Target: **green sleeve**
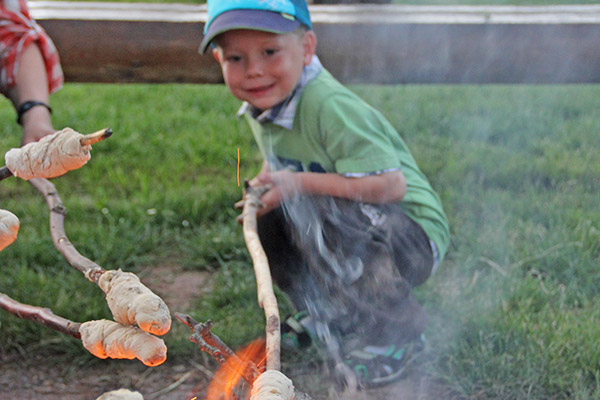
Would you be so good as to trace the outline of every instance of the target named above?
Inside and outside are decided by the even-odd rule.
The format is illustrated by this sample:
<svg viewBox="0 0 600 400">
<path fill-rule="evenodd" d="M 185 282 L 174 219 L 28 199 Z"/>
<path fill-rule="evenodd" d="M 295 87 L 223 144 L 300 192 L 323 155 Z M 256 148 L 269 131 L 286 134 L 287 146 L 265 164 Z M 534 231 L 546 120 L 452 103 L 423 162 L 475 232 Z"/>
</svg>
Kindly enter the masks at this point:
<svg viewBox="0 0 600 400">
<path fill-rule="evenodd" d="M 400 162 L 391 140 L 389 129 L 378 112 L 361 100 L 344 93 L 335 93 L 323 102 L 318 114 L 321 139 L 327 152 L 334 161 L 336 170 L 339 174 L 352 173 L 366 173 L 400 167 Z"/>
</svg>

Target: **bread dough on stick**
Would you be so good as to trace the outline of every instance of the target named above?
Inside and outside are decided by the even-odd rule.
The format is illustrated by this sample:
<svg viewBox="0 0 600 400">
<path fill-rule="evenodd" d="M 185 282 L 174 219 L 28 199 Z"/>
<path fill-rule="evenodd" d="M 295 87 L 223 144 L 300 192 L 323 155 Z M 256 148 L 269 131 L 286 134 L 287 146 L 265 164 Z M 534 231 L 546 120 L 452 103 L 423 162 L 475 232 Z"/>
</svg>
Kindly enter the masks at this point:
<svg viewBox="0 0 600 400">
<path fill-rule="evenodd" d="M 114 320 L 124 325 L 137 325 L 144 331 L 157 335 L 163 335 L 169 331 L 171 324 L 171 318 L 169 310 L 167 306 L 162 299 L 141 283 L 138 277 L 134 273 L 124 272 L 119 269 L 106 271 L 98 280 L 98 286 L 105 292 L 108 305 L 113 315 Z"/>
<path fill-rule="evenodd" d="M 119 389 L 104 393 L 95 400 L 144 400 L 142 394 L 136 391 L 131 391 L 127 389 Z"/>
<path fill-rule="evenodd" d="M 281 372 L 276 370 L 267 370 L 258 377 L 254 382 L 252 387 L 250 400 L 292 400 L 294 397 L 294 386 L 291 380 Z"/>
<path fill-rule="evenodd" d="M 69 128 L 66 128 L 53 134 L 43 137 L 40 141 L 30 143 L 20 148 L 14 148 L 8 151 L 5 155 L 5 159 L 6 165 L 14 176 L 27 180 L 34 178 L 52 178 L 60 176 L 71 170 L 77 169 L 86 164 L 90 157 L 91 145 L 82 146 L 80 140 L 85 136 Z"/>
<path fill-rule="evenodd" d="M 20 223 L 18 218 L 12 213 L 6 210 L 0 209 L 0 251 L 11 244 L 16 240 L 19 228 Z"/>
<path fill-rule="evenodd" d="M 100 320 L 96 321 L 90 321 L 82 323 L 80 328 L 81 338 L 84 347 L 95 356 L 102 359 L 110 358 L 115 359 L 138 359 L 147 366 L 151 367 L 162 364 L 166 359 L 167 348 L 163 340 L 147 333 L 134 326 L 124 326 L 116 322 L 107 320 Z"/>
</svg>

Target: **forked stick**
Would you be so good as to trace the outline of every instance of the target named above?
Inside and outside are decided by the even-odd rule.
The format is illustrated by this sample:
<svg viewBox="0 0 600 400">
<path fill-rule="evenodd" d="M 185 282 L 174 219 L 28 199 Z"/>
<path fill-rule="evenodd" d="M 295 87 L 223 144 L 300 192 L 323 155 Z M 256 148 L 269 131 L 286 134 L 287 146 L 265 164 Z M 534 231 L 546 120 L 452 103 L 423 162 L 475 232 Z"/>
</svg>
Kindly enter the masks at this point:
<svg viewBox="0 0 600 400">
<path fill-rule="evenodd" d="M 205 323 L 198 323 L 190 315 L 175 312 L 175 317 L 187 326 L 189 327 L 192 332 L 190 340 L 198 345 L 201 350 L 209 354 L 217 361 L 222 364 L 230 357 L 236 355 L 219 337 L 212 333 L 212 321 L 209 320 Z"/>
<path fill-rule="evenodd" d="M 217 336 L 211 330 L 213 322 L 209 320 L 204 323 L 197 323 L 191 316 L 176 312 L 174 316 L 191 329 L 192 333 L 190 340 L 198 345 L 200 350 L 206 352 L 222 365 L 230 366 L 235 365 L 235 370 L 240 373 L 241 377 L 250 384 L 254 382 L 259 374 L 257 367 L 251 360 L 243 361 Z M 231 362 L 227 363 L 228 359 Z"/>
<path fill-rule="evenodd" d="M 280 318 L 277 300 L 274 293 L 270 270 L 267 257 L 261 244 L 257 229 L 257 210 L 261 206 L 260 198 L 268 188 L 262 187 L 251 187 L 246 179 L 244 192 L 243 221 L 243 233 L 247 248 L 253 262 L 257 285 L 258 299 L 259 305 L 264 309 L 266 320 L 266 370 L 281 370 L 280 355 L 280 345 L 281 341 L 280 322 Z"/>
</svg>

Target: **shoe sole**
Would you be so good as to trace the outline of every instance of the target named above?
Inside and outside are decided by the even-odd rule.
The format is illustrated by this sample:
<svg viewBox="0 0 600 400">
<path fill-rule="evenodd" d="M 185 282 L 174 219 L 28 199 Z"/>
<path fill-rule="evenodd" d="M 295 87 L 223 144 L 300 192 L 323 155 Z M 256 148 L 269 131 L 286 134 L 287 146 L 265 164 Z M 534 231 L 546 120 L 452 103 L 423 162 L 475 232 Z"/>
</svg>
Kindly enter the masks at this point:
<svg viewBox="0 0 600 400">
<path fill-rule="evenodd" d="M 362 386 L 367 389 L 380 387 L 399 380 L 402 376 L 409 368 L 411 366 L 427 352 L 428 344 L 424 343 L 422 348 L 421 348 L 416 351 L 413 349 L 407 359 L 399 369 L 393 373 L 384 377 L 378 378 L 374 378 L 366 382 L 362 382 Z"/>
</svg>

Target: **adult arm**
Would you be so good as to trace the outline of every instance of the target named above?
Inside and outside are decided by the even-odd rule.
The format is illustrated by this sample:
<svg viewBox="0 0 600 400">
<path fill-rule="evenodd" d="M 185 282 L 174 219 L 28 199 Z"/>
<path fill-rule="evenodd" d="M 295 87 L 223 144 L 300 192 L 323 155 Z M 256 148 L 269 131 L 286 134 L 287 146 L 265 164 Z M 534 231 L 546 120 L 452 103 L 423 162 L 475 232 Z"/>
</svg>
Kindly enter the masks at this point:
<svg viewBox="0 0 600 400">
<path fill-rule="evenodd" d="M 20 66 L 16 78 L 15 85 L 9 92 L 9 96 L 16 108 L 25 101 L 36 101 L 49 104 L 49 98 L 48 81 L 43 58 L 40 50 L 36 43 L 32 43 L 21 53 Z M 42 106 L 34 106 L 22 115 L 23 136 L 22 145 L 38 141 L 45 136 L 56 132 L 52 125 L 50 110 Z"/>
<path fill-rule="evenodd" d="M 25 0 L 7 2 L 0 2 L 0 67 L 2 71 L 0 78 L 0 91 L 12 101 L 18 114 L 20 123 L 23 127 L 23 135 L 22 144 L 37 141 L 43 137 L 54 132 L 50 119 L 50 112 L 48 102 L 50 94 L 60 89 L 63 83 L 63 75 L 57 51 L 51 39 L 44 30 L 31 16 Z"/>
</svg>

